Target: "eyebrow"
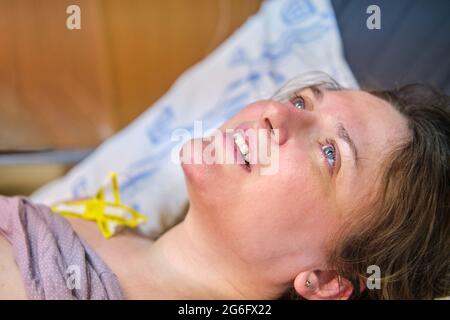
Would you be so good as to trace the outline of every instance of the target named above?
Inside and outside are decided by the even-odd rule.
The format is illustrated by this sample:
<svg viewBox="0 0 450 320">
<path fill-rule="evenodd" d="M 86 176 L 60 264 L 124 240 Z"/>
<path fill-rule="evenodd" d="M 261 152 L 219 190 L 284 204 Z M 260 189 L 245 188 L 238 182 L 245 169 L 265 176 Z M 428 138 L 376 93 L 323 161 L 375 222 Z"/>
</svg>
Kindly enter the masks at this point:
<svg viewBox="0 0 450 320">
<path fill-rule="evenodd" d="M 313 93 L 315 99 L 320 103 L 322 101 L 323 95 L 323 91 L 317 86 L 312 86 L 307 88 Z"/>
<path fill-rule="evenodd" d="M 347 131 L 342 122 L 338 122 L 337 127 L 337 133 L 338 137 L 346 143 L 350 148 L 352 152 L 355 167 L 357 167 L 358 161 L 358 151 L 354 142 Z M 315 100 L 319 103 L 322 101 L 323 97 L 323 93 L 322 89 L 316 86 L 312 86 L 307 88 L 313 93 Z"/>
<path fill-rule="evenodd" d="M 337 125 L 337 133 L 338 137 L 348 144 L 352 152 L 355 165 L 356 166 L 357 166 L 358 160 L 358 151 L 354 142 L 351 138 L 344 126 L 340 121 Z"/>
</svg>

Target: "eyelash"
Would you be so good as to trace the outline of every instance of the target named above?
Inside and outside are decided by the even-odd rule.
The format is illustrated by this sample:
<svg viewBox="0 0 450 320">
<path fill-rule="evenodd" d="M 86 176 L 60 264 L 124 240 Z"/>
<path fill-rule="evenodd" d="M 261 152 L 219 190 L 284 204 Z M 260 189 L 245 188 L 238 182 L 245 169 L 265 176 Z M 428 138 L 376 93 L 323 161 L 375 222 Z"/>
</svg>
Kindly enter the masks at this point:
<svg viewBox="0 0 450 320">
<path fill-rule="evenodd" d="M 338 155 L 338 152 L 336 147 L 334 141 L 330 140 L 331 139 L 326 139 L 325 144 L 321 144 L 321 148 L 323 156 L 324 156 L 325 160 L 328 164 L 332 171 L 336 167 Z M 332 159 L 328 158 L 325 152 L 326 149 L 331 147 L 334 153 Z M 333 162 L 331 165 L 330 161 L 334 161 Z"/>
<path fill-rule="evenodd" d="M 289 101 L 295 108 L 300 109 L 306 109 L 306 101 L 302 96 L 297 94 L 298 93 L 294 93 L 293 97 L 290 98 Z M 298 101 L 299 98 L 301 100 L 303 104 L 303 108 L 299 108 L 295 106 L 297 100 Z"/>
</svg>

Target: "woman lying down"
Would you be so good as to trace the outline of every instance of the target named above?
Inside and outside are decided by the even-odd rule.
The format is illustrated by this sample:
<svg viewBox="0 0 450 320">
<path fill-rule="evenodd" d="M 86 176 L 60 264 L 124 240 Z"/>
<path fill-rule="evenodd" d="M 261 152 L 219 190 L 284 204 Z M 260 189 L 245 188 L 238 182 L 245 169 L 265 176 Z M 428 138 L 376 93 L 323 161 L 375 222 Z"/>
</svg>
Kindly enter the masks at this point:
<svg viewBox="0 0 450 320">
<path fill-rule="evenodd" d="M 449 97 L 425 85 L 410 85 L 395 90 L 374 92 L 342 90 L 326 75 L 306 74 L 291 81 L 270 100 L 258 101 L 247 106 L 220 128 L 226 141 L 223 148 L 214 150 L 215 154 L 227 155 L 237 162 L 233 164 L 182 162 L 191 203 L 186 218 L 153 243 L 127 230 L 108 240 L 102 237 L 95 223 L 75 218 L 65 218 L 25 198 L 0 198 L 0 298 L 65 299 L 266 299 L 293 298 L 316 299 L 430 299 L 450 295 L 450 180 L 450 128 Z M 269 174 L 261 174 L 264 165 L 252 160 L 252 147 L 247 134 L 251 130 L 264 130 L 268 145 L 277 155 L 277 170 Z M 189 146 L 200 140 L 200 152 L 214 142 L 204 139 L 185 143 L 180 154 L 184 159 Z M 72 267 L 80 276 L 78 287 L 68 286 L 67 271 Z M 196 158 L 195 151 L 187 157 Z"/>
</svg>

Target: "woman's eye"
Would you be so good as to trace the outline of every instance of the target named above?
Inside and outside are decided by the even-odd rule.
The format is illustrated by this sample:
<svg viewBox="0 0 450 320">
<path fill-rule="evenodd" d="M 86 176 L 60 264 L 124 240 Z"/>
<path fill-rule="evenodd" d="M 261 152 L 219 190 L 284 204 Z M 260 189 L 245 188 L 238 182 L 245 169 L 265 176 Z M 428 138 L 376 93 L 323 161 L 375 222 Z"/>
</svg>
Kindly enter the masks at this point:
<svg viewBox="0 0 450 320">
<path fill-rule="evenodd" d="M 331 167 L 334 167 L 336 163 L 336 151 L 333 145 L 329 144 L 331 145 L 326 145 L 322 147 L 322 151 L 326 159 L 329 163 Z"/>
<path fill-rule="evenodd" d="M 303 97 L 296 95 L 290 99 L 290 101 L 293 105 L 295 108 L 302 109 L 306 109 L 306 103 Z"/>
</svg>

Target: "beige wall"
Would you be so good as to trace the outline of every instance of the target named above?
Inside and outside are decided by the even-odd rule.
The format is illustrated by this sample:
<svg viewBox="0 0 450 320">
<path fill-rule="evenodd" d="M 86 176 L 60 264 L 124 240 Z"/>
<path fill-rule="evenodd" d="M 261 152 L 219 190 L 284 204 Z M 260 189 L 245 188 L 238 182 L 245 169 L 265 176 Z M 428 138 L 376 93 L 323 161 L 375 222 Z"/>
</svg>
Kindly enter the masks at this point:
<svg viewBox="0 0 450 320">
<path fill-rule="evenodd" d="M 131 121 L 165 92 L 176 78 L 187 68 L 200 60 L 225 39 L 251 15 L 257 11 L 261 0 L 89 0 L 76 1 L 55 0 L 0 0 L 0 150 L 57 147 L 61 148 L 92 147 Z M 81 30 L 67 30 L 66 25 L 66 6 L 77 3 L 81 8 Z"/>
</svg>

